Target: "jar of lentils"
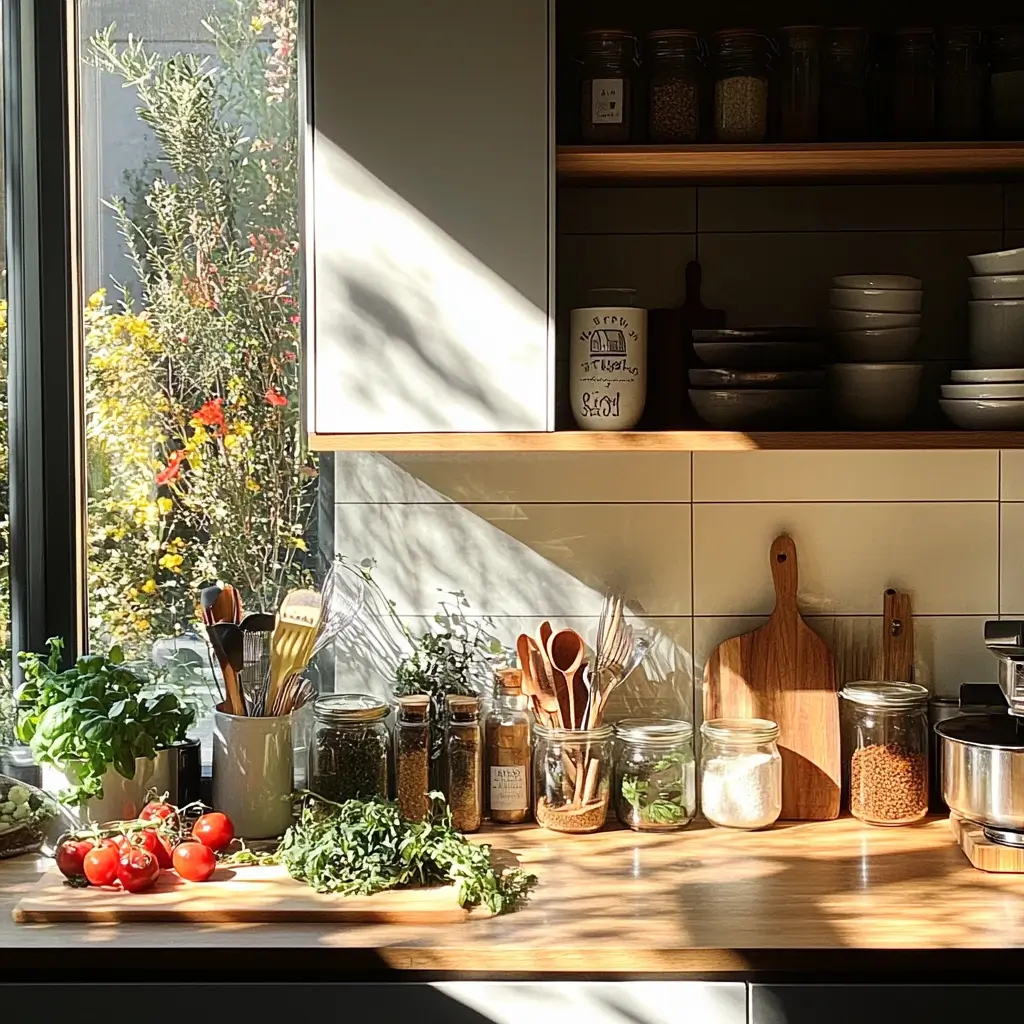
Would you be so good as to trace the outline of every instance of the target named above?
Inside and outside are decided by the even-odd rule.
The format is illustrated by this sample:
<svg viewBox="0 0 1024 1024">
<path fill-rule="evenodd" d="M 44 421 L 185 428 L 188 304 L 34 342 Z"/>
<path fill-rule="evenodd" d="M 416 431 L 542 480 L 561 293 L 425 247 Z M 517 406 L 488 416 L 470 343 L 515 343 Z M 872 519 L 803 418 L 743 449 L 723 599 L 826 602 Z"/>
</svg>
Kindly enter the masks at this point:
<svg viewBox="0 0 1024 1024">
<path fill-rule="evenodd" d="M 315 701 L 313 734 L 309 749 L 308 786 L 311 791 L 329 800 L 341 802 L 351 799 L 388 799 L 388 760 L 389 734 L 385 720 L 390 710 L 384 701 L 364 694 L 333 694 L 319 697 Z"/>
<path fill-rule="evenodd" d="M 851 814 L 866 823 L 877 825 L 905 825 L 921 820 L 928 812 L 928 692 L 925 687 L 911 683 L 853 682 L 842 689 L 844 738 L 848 768 Z"/>
<path fill-rule="evenodd" d="M 649 96 L 649 135 L 651 143 L 672 144 L 684 144 L 696 142 L 700 131 L 700 107 L 703 60 L 702 46 L 696 32 L 684 29 L 668 29 L 652 32 L 648 37 L 648 52 L 650 63 Z"/>
<path fill-rule="evenodd" d="M 636 39 L 627 32 L 622 30 L 592 30 L 584 34 L 581 46 L 581 135 L 584 142 L 603 143 L 629 143 L 632 131 L 632 79 L 636 64 Z"/>
<path fill-rule="evenodd" d="M 712 44 L 715 71 L 714 110 L 714 133 L 716 141 L 724 143 L 756 143 L 765 140 L 768 129 L 768 87 L 770 64 L 770 50 L 768 40 L 759 33 L 744 29 L 727 29 L 715 33 Z"/>
<path fill-rule="evenodd" d="M 621 823 L 635 831 L 669 831 L 683 827 L 691 821 L 696 812 L 695 767 L 692 745 L 693 728 L 689 722 L 665 719 L 627 719 L 619 722 L 615 728 L 618 749 L 616 759 L 615 782 L 616 813 Z"/>
<path fill-rule="evenodd" d="M 777 820 L 782 808 L 782 760 L 777 744 L 779 730 L 777 723 L 764 719 L 719 718 L 707 720 L 702 724 L 701 779 L 701 810 L 709 822 L 720 827 L 747 830 L 765 828 Z"/>
</svg>

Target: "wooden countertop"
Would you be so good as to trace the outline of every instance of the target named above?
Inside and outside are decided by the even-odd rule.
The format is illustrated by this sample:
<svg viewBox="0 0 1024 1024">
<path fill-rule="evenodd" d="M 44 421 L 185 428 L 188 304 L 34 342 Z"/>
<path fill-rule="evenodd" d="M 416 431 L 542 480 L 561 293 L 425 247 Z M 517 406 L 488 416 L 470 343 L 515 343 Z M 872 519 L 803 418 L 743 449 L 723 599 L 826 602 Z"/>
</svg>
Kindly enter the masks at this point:
<svg viewBox="0 0 1024 1024">
<path fill-rule="evenodd" d="M 0 862 L 0 976 L 39 963 L 42 952 L 57 949 L 72 963 L 128 967 L 151 960 L 154 946 L 194 973 L 216 969 L 217 978 L 262 966 L 366 977 L 411 971 L 432 974 L 530 976 L 549 974 L 636 976 L 672 973 L 719 977 L 815 971 L 845 974 L 850 971 L 926 970 L 949 964 L 963 970 L 1020 970 L 1024 965 L 1024 876 L 986 874 L 971 867 L 952 840 L 945 818 L 906 828 L 872 828 L 848 818 L 826 823 L 785 824 L 761 833 L 733 833 L 701 826 L 673 835 L 645 835 L 618 830 L 567 838 L 533 828 L 490 833 L 483 837 L 497 848 L 512 851 L 540 880 L 526 908 L 507 916 L 448 926 L 353 925 L 345 928 L 320 925 L 14 925 L 9 911 L 46 865 L 34 857 Z M 200 953 L 218 947 L 215 959 Z"/>
</svg>

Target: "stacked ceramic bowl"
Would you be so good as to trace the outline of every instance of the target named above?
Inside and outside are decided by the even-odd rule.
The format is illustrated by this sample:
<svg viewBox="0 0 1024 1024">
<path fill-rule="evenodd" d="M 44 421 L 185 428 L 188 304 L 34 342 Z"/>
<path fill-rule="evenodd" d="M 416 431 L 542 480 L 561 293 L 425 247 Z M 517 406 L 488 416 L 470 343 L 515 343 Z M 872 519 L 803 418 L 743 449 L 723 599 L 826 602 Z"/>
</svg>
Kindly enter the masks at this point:
<svg viewBox="0 0 1024 1024">
<path fill-rule="evenodd" d="M 817 425 L 823 409 L 824 372 L 819 369 L 824 354 L 818 331 L 805 327 L 693 330 L 694 352 L 703 365 L 689 370 L 689 397 L 699 419 L 713 427 L 725 430 L 775 430 L 800 429 Z"/>
<path fill-rule="evenodd" d="M 842 425 L 871 429 L 889 429 L 904 425 L 917 407 L 923 367 L 920 363 L 907 362 L 920 336 L 922 289 L 919 278 L 900 275 L 845 275 L 834 278 L 830 294 L 830 311 L 836 363 L 829 372 L 834 412 Z"/>
</svg>

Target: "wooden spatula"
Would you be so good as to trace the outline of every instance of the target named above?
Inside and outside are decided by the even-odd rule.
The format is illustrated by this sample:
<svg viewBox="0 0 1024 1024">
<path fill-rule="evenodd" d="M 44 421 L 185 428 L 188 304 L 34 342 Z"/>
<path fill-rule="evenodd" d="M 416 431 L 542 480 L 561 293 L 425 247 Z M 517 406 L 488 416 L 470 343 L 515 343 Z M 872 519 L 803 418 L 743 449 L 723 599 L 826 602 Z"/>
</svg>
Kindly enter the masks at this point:
<svg viewBox="0 0 1024 1024">
<path fill-rule="evenodd" d="M 238 676 L 244 666 L 243 633 L 236 624 L 228 622 L 219 622 L 207 626 L 207 632 L 221 669 L 225 684 L 225 695 L 229 713 L 238 716 L 246 716 L 246 709 Z"/>
<path fill-rule="evenodd" d="M 299 590 L 288 593 L 281 605 L 271 640 L 270 684 L 266 704 L 269 709 L 274 707 L 280 689 L 291 676 L 302 672 L 310 660 L 322 614 L 320 596 L 317 592 L 310 590 Z"/>
</svg>

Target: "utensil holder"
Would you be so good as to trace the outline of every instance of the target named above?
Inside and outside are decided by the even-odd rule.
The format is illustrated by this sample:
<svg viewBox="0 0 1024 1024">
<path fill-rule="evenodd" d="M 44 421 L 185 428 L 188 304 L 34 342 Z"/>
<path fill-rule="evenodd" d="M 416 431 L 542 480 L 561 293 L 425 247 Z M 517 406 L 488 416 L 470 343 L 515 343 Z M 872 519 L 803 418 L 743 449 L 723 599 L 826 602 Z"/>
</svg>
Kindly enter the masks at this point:
<svg viewBox="0 0 1024 1024">
<path fill-rule="evenodd" d="M 248 839 L 265 839 L 279 837 L 292 822 L 294 781 L 293 761 L 293 723 L 291 715 L 264 717 L 233 716 L 220 704 L 213 715 L 213 800 L 215 808 L 232 818 L 236 836 Z"/>
<path fill-rule="evenodd" d="M 536 724 L 534 731 L 534 812 L 538 824 L 550 830 L 571 833 L 595 832 L 603 827 L 608 811 L 613 763 L 613 728 L 608 725 L 589 730 L 550 729 Z"/>
</svg>

